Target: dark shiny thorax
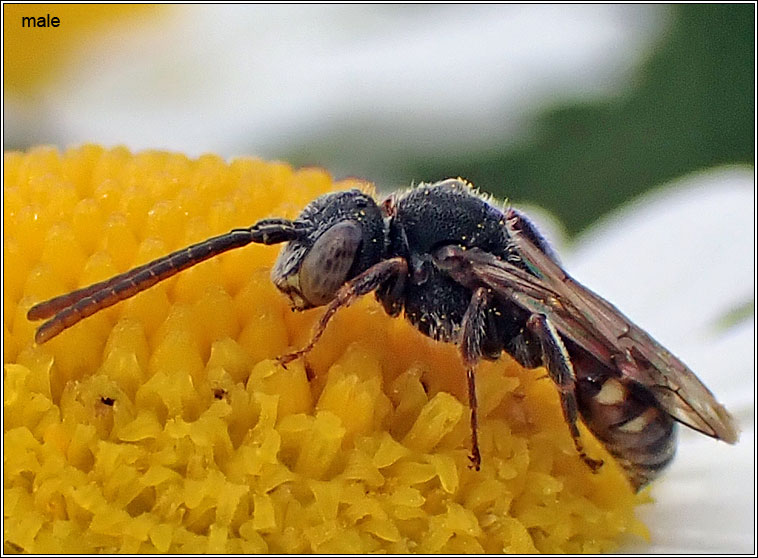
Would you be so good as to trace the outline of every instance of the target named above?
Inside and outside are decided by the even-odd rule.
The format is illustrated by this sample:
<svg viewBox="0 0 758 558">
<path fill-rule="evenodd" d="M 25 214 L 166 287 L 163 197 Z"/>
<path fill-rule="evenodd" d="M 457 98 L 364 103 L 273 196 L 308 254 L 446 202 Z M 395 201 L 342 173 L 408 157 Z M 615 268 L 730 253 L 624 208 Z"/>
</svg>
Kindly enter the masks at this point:
<svg viewBox="0 0 758 558">
<path fill-rule="evenodd" d="M 410 322 L 424 334 L 435 339 L 448 342 L 457 340 L 462 321 L 472 297 L 472 291 L 454 280 L 434 265 L 432 255 L 435 249 L 450 244 L 468 248 L 476 247 L 509 260 L 509 242 L 504 213 L 481 197 L 473 194 L 470 187 L 454 179 L 432 185 L 421 185 L 398 197 L 394 202 L 387 228 L 389 257 L 399 256 L 405 258 L 409 265 L 409 274 L 404 292 L 405 315 Z M 523 311 L 499 301 L 493 303 L 487 324 L 485 351 L 486 357 L 495 358 L 512 342 L 521 345 L 525 315 Z M 514 356 L 530 365 L 533 359 Z M 519 348 L 512 352 L 524 352 Z"/>
</svg>

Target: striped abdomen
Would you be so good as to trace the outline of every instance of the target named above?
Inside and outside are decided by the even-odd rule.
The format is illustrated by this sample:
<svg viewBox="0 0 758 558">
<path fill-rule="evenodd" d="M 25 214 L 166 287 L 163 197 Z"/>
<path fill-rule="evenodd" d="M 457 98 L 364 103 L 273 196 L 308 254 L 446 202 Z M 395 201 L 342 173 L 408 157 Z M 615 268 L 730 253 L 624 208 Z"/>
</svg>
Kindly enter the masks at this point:
<svg viewBox="0 0 758 558">
<path fill-rule="evenodd" d="M 639 490 L 660 474 L 673 458 L 676 450 L 676 423 L 670 415 L 660 408 L 651 392 L 639 383 L 611 371 L 596 362 L 590 374 L 584 366 L 576 366 L 577 381 L 576 390 L 579 410 L 586 425 L 605 446 L 625 470 L 634 489 Z"/>
</svg>

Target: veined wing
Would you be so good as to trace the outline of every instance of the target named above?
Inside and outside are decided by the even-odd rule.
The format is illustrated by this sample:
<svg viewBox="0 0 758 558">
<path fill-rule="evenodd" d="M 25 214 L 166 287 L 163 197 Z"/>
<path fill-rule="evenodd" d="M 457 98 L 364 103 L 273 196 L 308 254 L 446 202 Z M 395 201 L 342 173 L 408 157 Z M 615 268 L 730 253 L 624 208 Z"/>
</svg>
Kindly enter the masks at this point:
<svg viewBox="0 0 758 558">
<path fill-rule="evenodd" d="M 455 279 L 471 286 L 472 281 L 488 286 L 499 296 L 512 301 L 528 311 L 545 314 L 563 336 L 577 344 L 607 366 L 635 380 L 650 389 L 663 409 L 677 420 L 707 435 L 732 443 L 736 442 L 738 434 L 734 419 L 690 369 L 666 349 L 622 314 L 617 308 L 576 281 L 518 230 L 519 218 L 515 212 L 509 212 L 507 224 L 514 248 L 530 271 L 526 271 L 487 252 L 475 248 L 464 250 L 452 249 L 446 254 L 447 262 L 442 264 Z"/>
</svg>

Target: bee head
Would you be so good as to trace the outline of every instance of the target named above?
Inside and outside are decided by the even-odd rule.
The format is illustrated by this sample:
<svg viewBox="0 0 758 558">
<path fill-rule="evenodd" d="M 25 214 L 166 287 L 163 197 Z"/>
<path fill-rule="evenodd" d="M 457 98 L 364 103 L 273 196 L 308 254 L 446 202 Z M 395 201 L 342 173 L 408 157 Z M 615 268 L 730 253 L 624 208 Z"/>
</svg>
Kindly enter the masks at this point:
<svg viewBox="0 0 758 558">
<path fill-rule="evenodd" d="M 329 303 L 343 284 L 381 260 L 383 255 L 385 242 L 385 228 L 380 209 L 373 198 L 357 190 L 332 193 L 319 197 L 307 206 L 295 221 L 303 228 L 302 237 L 291 241 L 281 251 L 271 274 L 272 282 L 290 298 L 293 308 L 301 310 Z"/>
</svg>

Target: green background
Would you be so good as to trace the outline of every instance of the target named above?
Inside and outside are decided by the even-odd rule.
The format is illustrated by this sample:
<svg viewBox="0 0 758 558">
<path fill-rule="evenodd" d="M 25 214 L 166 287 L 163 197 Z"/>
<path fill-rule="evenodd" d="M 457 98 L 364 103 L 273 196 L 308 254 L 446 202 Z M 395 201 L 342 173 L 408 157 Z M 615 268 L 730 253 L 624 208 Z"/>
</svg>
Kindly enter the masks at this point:
<svg viewBox="0 0 758 558">
<path fill-rule="evenodd" d="M 577 233 L 601 215 L 629 199 L 684 174 L 717 165 L 735 163 L 753 163 L 755 138 L 755 6 L 751 4 L 671 5 L 671 23 L 664 36 L 636 70 L 628 88 L 618 97 L 580 104 L 559 104 L 545 108 L 532 124 L 529 138 L 514 144 L 512 138 L 491 144 L 484 150 L 472 151 L 468 145 L 434 156 L 378 144 L 366 160 L 351 150 L 349 138 L 336 134 L 283 153 L 281 157 L 296 165 L 317 162 L 327 168 L 353 168 L 379 185 L 408 184 L 408 179 L 431 181 L 452 176 L 468 178 L 475 186 L 516 203 L 533 202 L 553 212 L 565 225 L 570 234 Z"/>
</svg>

